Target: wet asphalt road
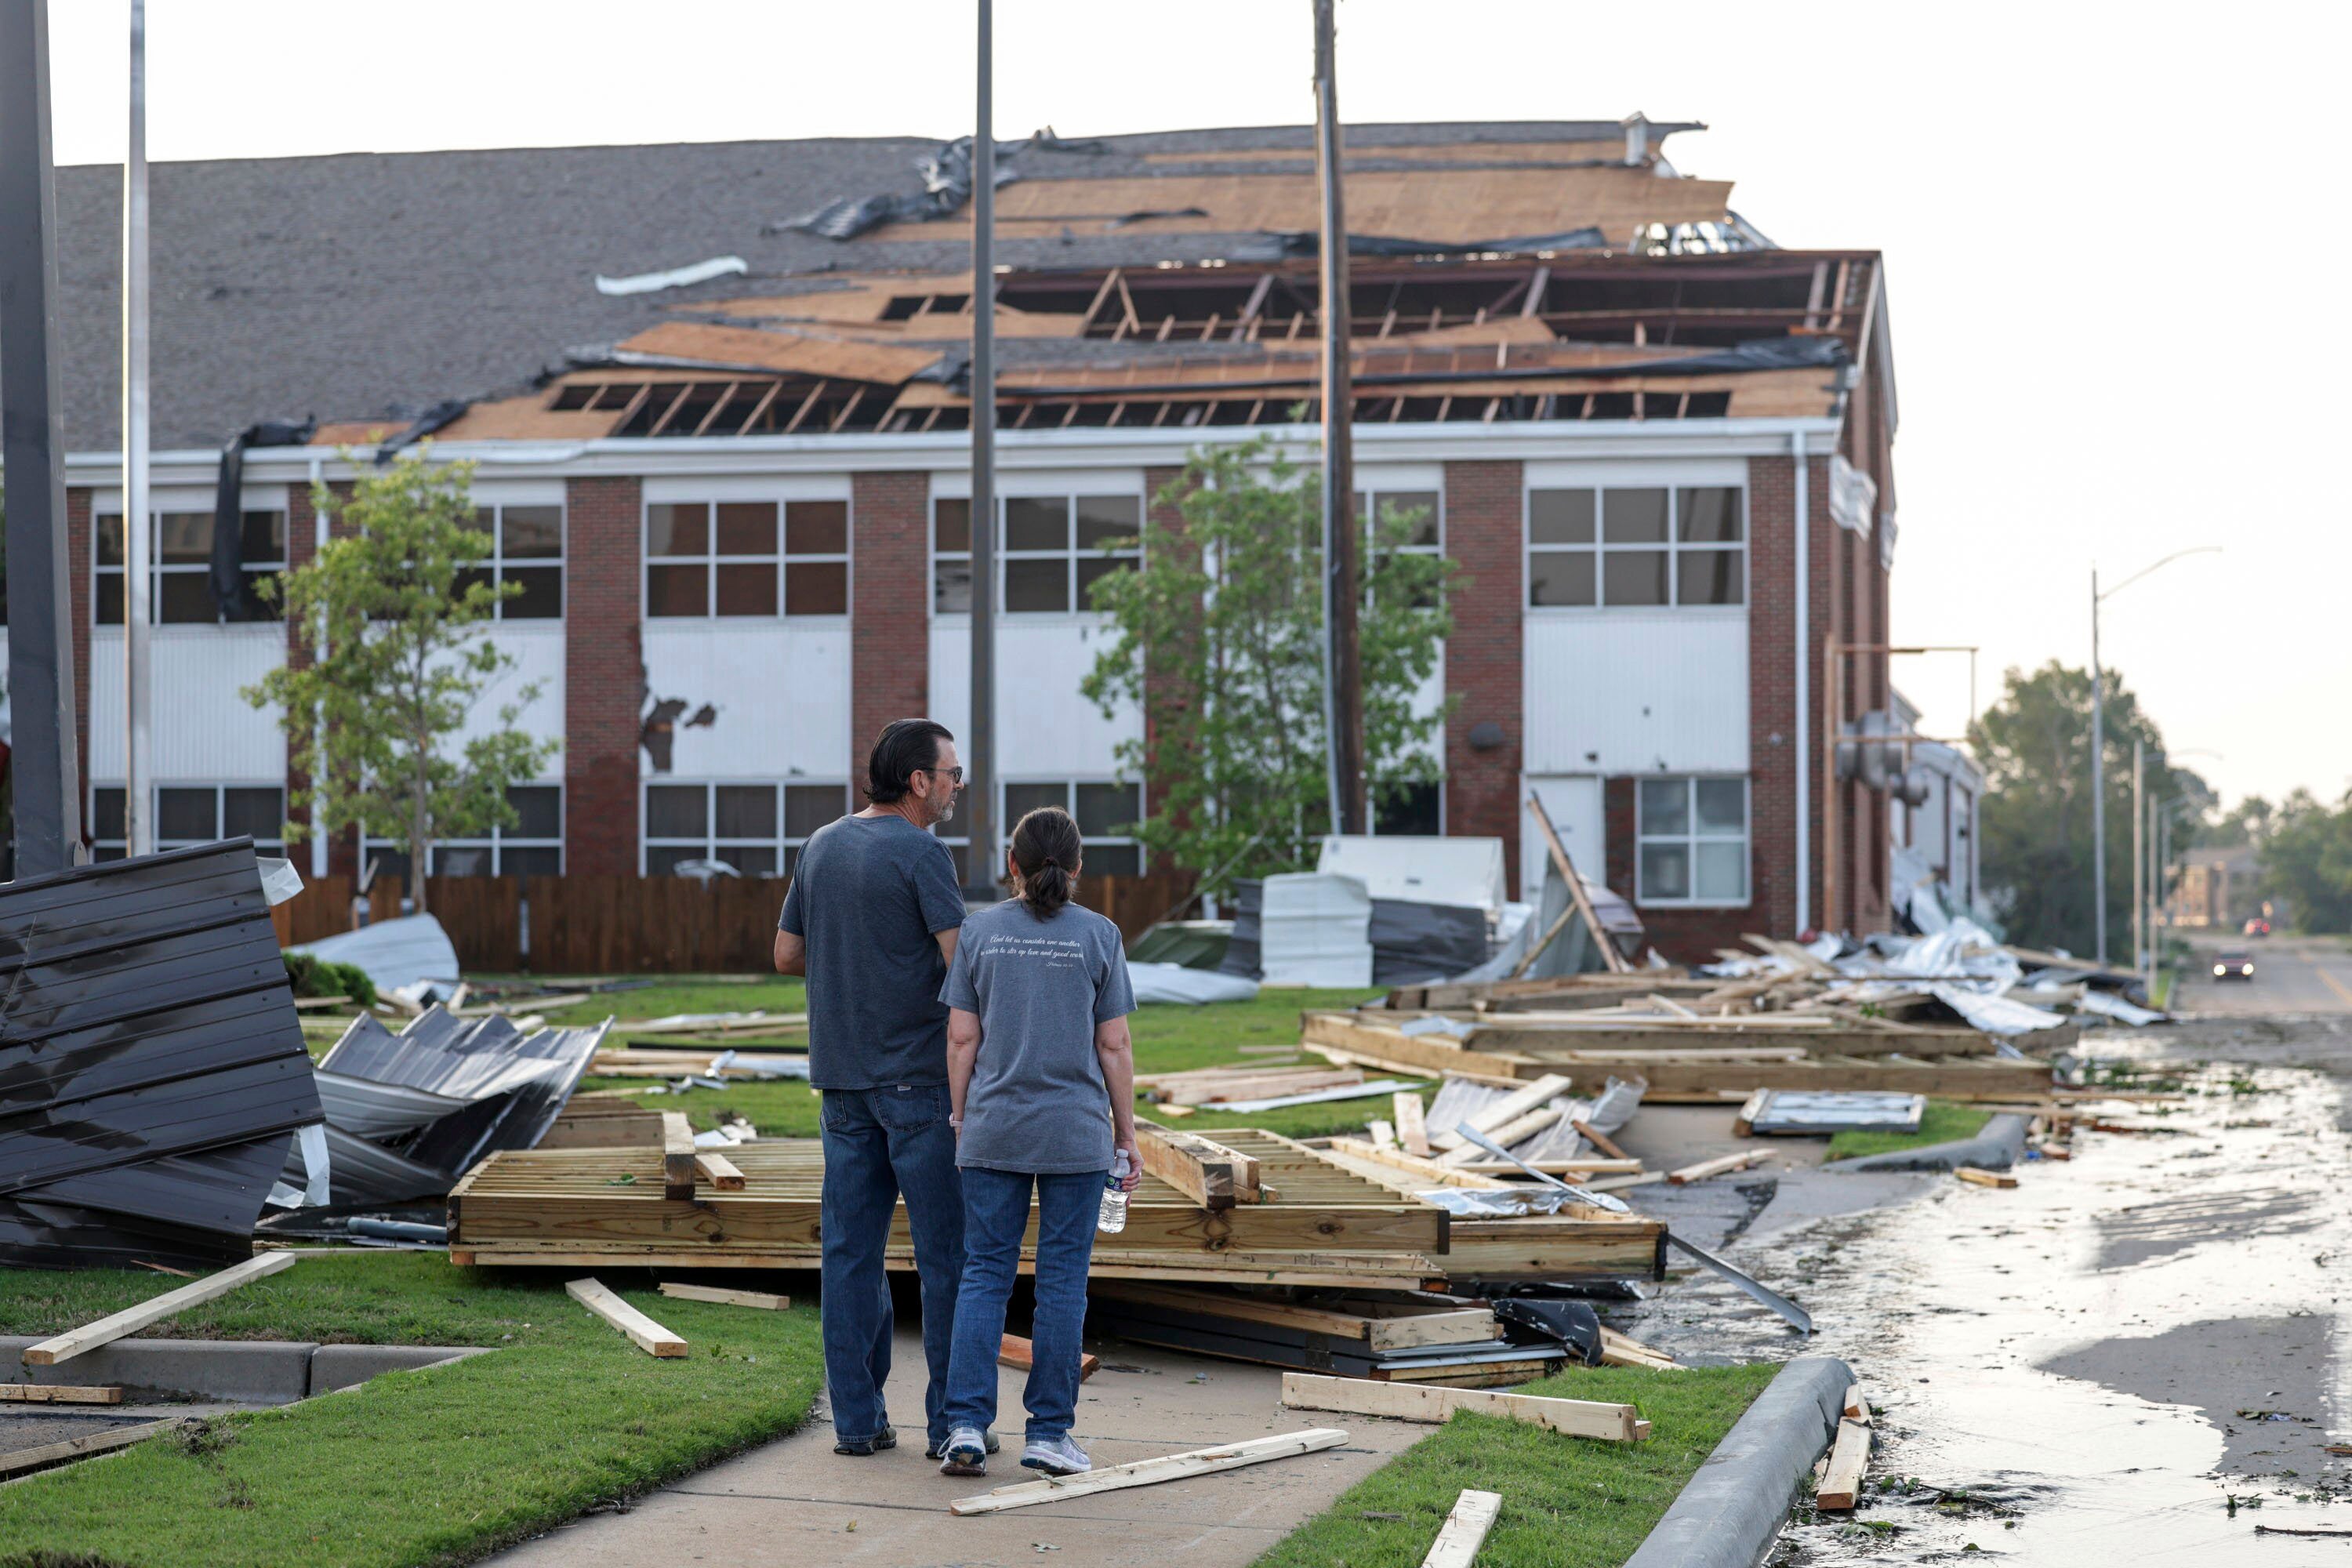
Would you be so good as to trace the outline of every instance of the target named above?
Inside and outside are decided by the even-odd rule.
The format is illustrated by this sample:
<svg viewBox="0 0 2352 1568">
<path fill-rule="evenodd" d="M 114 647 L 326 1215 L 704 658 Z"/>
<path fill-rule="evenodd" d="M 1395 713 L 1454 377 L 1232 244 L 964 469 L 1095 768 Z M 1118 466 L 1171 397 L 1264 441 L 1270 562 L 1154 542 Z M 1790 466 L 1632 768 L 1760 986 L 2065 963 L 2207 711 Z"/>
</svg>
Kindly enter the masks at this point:
<svg viewBox="0 0 2352 1568">
<path fill-rule="evenodd" d="M 2175 1000 L 2193 1015 L 2177 1025 L 2089 1036 L 2083 1053 L 2189 1091 L 2172 1110 L 2117 1103 L 2107 1114 L 2148 1131 L 2081 1133 L 2073 1161 L 2028 1163 L 2015 1190 L 1981 1189 L 1935 1177 L 1887 1207 L 1734 1234 L 1728 1255 L 1809 1307 L 1819 1328 L 1811 1348 L 1846 1357 L 1882 1413 L 1865 1505 L 1852 1515 L 1815 1517 L 1801 1507 L 1771 1562 L 1787 1568 L 1986 1561 L 2079 1567 L 2352 1564 L 2352 1389 L 2346 1388 L 2346 1330 L 2352 1297 L 2352 1004 L 2327 983 L 2352 989 L 2352 947 L 2305 938 L 2258 942 L 2255 984 L 2188 984 Z M 1705 1278 L 1683 1281 L 1622 1320 L 1627 1331 L 1696 1361 L 1788 1356 L 1802 1348 L 1790 1330 L 1727 1286 Z M 1763 1222 L 1785 1206 L 1766 1181 L 1748 1195 Z"/>
</svg>

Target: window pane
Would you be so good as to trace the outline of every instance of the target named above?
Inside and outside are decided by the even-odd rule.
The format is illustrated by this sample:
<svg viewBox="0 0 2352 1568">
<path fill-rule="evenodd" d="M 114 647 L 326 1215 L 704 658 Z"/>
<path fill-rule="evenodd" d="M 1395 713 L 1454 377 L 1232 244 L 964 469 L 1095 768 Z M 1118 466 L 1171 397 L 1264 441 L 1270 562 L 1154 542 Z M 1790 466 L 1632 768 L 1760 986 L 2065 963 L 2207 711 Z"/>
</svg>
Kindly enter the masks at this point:
<svg viewBox="0 0 2352 1568">
<path fill-rule="evenodd" d="M 562 837 L 561 787 L 553 785 L 511 786 L 507 793 L 507 800 L 517 815 L 517 824 L 502 831 L 507 837 L 525 838 L 558 838 Z"/>
<path fill-rule="evenodd" d="M 121 625 L 124 617 L 124 576 L 118 572 L 98 576 L 94 582 L 95 597 L 94 615 L 96 623 L 101 625 Z"/>
<path fill-rule="evenodd" d="M 707 552 L 709 546 L 709 504 L 699 503 L 658 503 L 647 507 L 648 528 L 647 551 L 651 556 L 689 556 Z"/>
<path fill-rule="evenodd" d="M 1009 612 L 1045 612 L 1068 610 L 1068 564 L 1066 557 L 1010 560 L 1005 564 L 1004 608 Z"/>
<path fill-rule="evenodd" d="M 1441 814 L 1441 786 L 1434 782 L 1412 784 L 1393 790 L 1374 790 L 1374 833 L 1381 836 L 1436 836 L 1442 833 Z"/>
<path fill-rule="evenodd" d="M 1690 898 L 1690 870 L 1687 847 L 1675 843 L 1643 843 L 1640 848 L 1640 898 L 1646 900 L 1675 900 Z"/>
<path fill-rule="evenodd" d="M 648 846 L 645 852 L 647 877 L 671 876 L 680 862 L 706 858 L 704 849 L 696 847 Z"/>
<path fill-rule="evenodd" d="M 1082 496 L 1076 499 L 1077 548 L 1083 551 L 1096 550 L 1114 540 L 1135 541 L 1140 533 L 1140 503 L 1136 496 Z"/>
<path fill-rule="evenodd" d="M 562 612 L 562 568 L 555 567 L 508 568 L 503 573 L 505 584 L 520 585 L 523 592 L 501 603 L 500 613 L 505 619 L 560 618 Z M 657 572 L 676 568 L 655 568 Z"/>
<path fill-rule="evenodd" d="M 1746 830 L 1746 789 L 1744 781 L 1738 779 L 1703 779 L 1696 781 L 1696 823 L 1700 834 L 1744 834 Z"/>
<path fill-rule="evenodd" d="M 1104 558 L 1081 556 L 1076 563 L 1077 600 L 1076 607 L 1088 610 L 1096 605 L 1091 586 L 1097 581 L 1118 573 L 1133 571 L 1138 567 L 1138 558 L 1131 556 Z"/>
<path fill-rule="evenodd" d="M 1080 784 L 1076 786 L 1076 816 L 1084 835 L 1124 835 L 1140 817 L 1140 785 L 1132 784 Z"/>
<path fill-rule="evenodd" d="M 1738 549 L 1698 549 L 1677 552 L 1677 603 L 1687 605 L 1737 605 L 1743 602 L 1744 576 L 1743 556 Z"/>
<path fill-rule="evenodd" d="M 91 835 L 94 839 L 124 839 L 127 836 L 126 811 L 126 791 L 121 787 L 100 787 L 93 790 Z"/>
<path fill-rule="evenodd" d="M 848 507 L 845 500 L 795 501 L 787 504 L 785 515 L 785 550 L 790 554 L 843 554 L 847 552 Z"/>
<path fill-rule="evenodd" d="M 1438 513 L 1439 497 L 1433 492 L 1387 492 L 1375 497 L 1379 521 L 1385 525 L 1392 519 L 1412 518 L 1411 531 L 1405 541 L 1406 544 L 1434 547 L 1439 543 L 1440 523 Z"/>
<path fill-rule="evenodd" d="M 1068 788 L 1064 783 L 1007 783 L 1003 787 L 1004 808 L 1003 828 L 1008 838 L 1012 828 L 1030 811 L 1050 806 L 1068 809 Z"/>
<path fill-rule="evenodd" d="M 649 838 L 703 838 L 708 831 L 707 792 L 704 786 L 698 785 L 648 785 L 646 792 L 646 833 Z"/>
<path fill-rule="evenodd" d="M 120 566 L 124 563 L 126 549 L 122 519 L 118 515 L 100 515 L 96 518 L 96 563 L 102 566 Z"/>
<path fill-rule="evenodd" d="M 281 838 L 285 817 L 282 790 L 272 787 L 234 787 L 224 790 L 222 837 L 250 836 L 257 840 Z"/>
<path fill-rule="evenodd" d="M 560 847 L 502 847 L 499 852 L 499 874 L 509 877 L 551 877 L 562 874 L 562 851 Z"/>
<path fill-rule="evenodd" d="M 1741 540 L 1740 491 L 1734 487 L 1684 488 L 1677 494 L 1678 536 L 1685 542 L 1735 542 Z"/>
<path fill-rule="evenodd" d="M 157 578 L 157 620 L 166 624 L 214 624 L 219 619 L 209 589 L 208 574 L 198 572 L 161 573 Z"/>
<path fill-rule="evenodd" d="M 1603 538 L 1606 542 L 1664 542 L 1667 539 L 1667 493 L 1663 488 L 1606 490 L 1602 499 Z"/>
<path fill-rule="evenodd" d="M 1643 837 L 1678 835 L 1689 832 L 1688 781 L 1682 778 L 1643 779 L 1640 781 L 1638 831 Z"/>
<path fill-rule="evenodd" d="M 1013 551 L 1036 550 L 1064 550 L 1069 548 L 1069 508 L 1066 497 L 1042 498 L 1014 498 L 1004 500 L 1005 531 L 1004 548 Z"/>
<path fill-rule="evenodd" d="M 773 785 L 720 785 L 716 787 L 716 836 L 722 838 L 772 838 L 776 832 L 776 793 Z"/>
<path fill-rule="evenodd" d="M 285 609 L 282 591 L 275 602 L 263 600 L 259 585 L 280 575 L 277 571 L 249 571 L 243 574 L 245 590 L 257 619 L 280 621 L 284 619 Z"/>
<path fill-rule="evenodd" d="M 708 613 L 708 568 L 702 565 L 656 565 L 648 567 L 647 592 L 647 614 L 651 616 L 699 616 Z"/>
<path fill-rule="evenodd" d="M 786 614 L 798 616 L 846 615 L 848 607 L 847 566 L 846 562 L 795 562 L 788 567 L 786 578 Z"/>
<path fill-rule="evenodd" d="M 1141 848 L 1136 845 L 1090 844 L 1082 844 L 1082 861 L 1085 873 L 1093 876 L 1137 876 L 1141 874 Z"/>
<path fill-rule="evenodd" d="M 551 559 L 561 557 L 562 540 L 562 510 L 556 506 L 511 506 L 502 509 L 499 519 L 501 553 L 509 560 L 536 558 Z"/>
<path fill-rule="evenodd" d="M 722 845 L 718 847 L 717 858 L 745 877 L 770 877 L 777 874 L 777 849 L 772 845 Z"/>
<path fill-rule="evenodd" d="M 774 502 L 733 502 L 716 505 L 715 553 L 721 555 L 773 555 L 777 548 L 777 508 Z"/>
<path fill-rule="evenodd" d="M 1701 842 L 1696 848 L 1696 896 L 1704 900 L 1735 901 L 1746 900 L 1747 845 L 1743 842 Z"/>
<path fill-rule="evenodd" d="M 1534 544 L 1591 543 L 1595 538 L 1595 492 L 1588 489 L 1567 490 L 1533 490 L 1528 495 L 1529 542 Z"/>
<path fill-rule="evenodd" d="M 492 571 L 488 566 L 461 571 L 452 574 L 451 596 L 453 601 L 463 600 L 476 584 L 490 585 L 495 582 Z"/>
<path fill-rule="evenodd" d="M 847 789 L 837 785 L 786 785 L 784 794 L 785 837 L 803 840 L 848 812 Z"/>
<path fill-rule="evenodd" d="M 1595 556 L 1589 550 L 1545 550 L 1529 552 L 1529 605 L 1537 606 L 1563 605 L 1592 605 L 1595 602 Z"/>
<path fill-rule="evenodd" d="M 934 563 L 934 614 L 965 614 L 971 610 L 971 568 L 968 560 L 941 560 Z"/>
<path fill-rule="evenodd" d="M 940 499 L 934 501 L 935 551 L 942 552 L 964 552 L 970 550 L 970 500 L 963 499 Z"/>
<path fill-rule="evenodd" d="M 156 836 L 159 840 L 212 840 L 217 836 L 215 792 L 209 788 L 163 788 L 157 790 Z"/>
<path fill-rule="evenodd" d="M 771 563 L 724 563 L 716 567 L 717 597 L 716 613 L 722 616 L 763 616 L 776 614 L 776 566 Z"/>
<path fill-rule="evenodd" d="M 1604 604 L 1610 605 L 1662 605 L 1667 604 L 1667 552 L 1662 551 L 1614 551 L 1604 553 Z"/>
<path fill-rule="evenodd" d="M 436 846 L 432 857 L 436 875 L 446 877 L 488 877 L 493 872 L 493 852 L 488 845 Z"/>
<path fill-rule="evenodd" d="M 156 517 L 154 536 L 152 542 L 157 563 L 166 564 L 202 564 L 209 563 L 214 520 L 209 512 L 167 512 Z"/>
<path fill-rule="evenodd" d="M 242 513 L 241 534 L 243 559 L 250 563 L 281 561 L 286 558 L 286 515 L 278 510 L 248 510 Z"/>
<path fill-rule="evenodd" d="M 363 858 L 363 865 L 373 864 L 373 877 L 397 879 L 404 882 L 408 879 L 410 862 L 406 853 L 380 843 L 369 847 Z"/>
</svg>

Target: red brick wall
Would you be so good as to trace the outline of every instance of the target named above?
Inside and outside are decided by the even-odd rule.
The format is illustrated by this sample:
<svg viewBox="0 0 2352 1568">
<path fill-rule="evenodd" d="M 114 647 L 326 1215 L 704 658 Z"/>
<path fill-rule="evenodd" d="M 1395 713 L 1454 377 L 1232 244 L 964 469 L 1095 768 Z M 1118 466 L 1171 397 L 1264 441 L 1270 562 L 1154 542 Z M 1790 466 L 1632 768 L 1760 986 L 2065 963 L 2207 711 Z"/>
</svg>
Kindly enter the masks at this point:
<svg viewBox="0 0 2352 1568">
<path fill-rule="evenodd" d="M 921 472 L 875 472 L 852 475 L 851 734 L 850 758 L 853 795 L 863 789 L 865 762 L 879 731 L 895 720 L 926 715 L 929 708 L 929 629 L 931 589 L 928 578 L 929 474 Z"/>
<path fill-rule="evenodd" d="M 1451 604 L 1454 626 L 1445 648 L 1445 687 L 1457 703 L 1444 728 L 1446 786 L 1444 831 L 1449 835 L 1503 838 L 1507 887 L 1517 897 L 1521 818 L 1519 788 L 1523 760 L 1523 467 L 1514 460 L 1446 463 L 1444 502 L 1447 554 L 1461 565 Z M 1472 729 L 1487 721 L 1500 726 L 1504 743 L 1490 750 L 1475 750 L 1468 742 Z"/>
<path fill-rule="evenodd" d="M 74 713 L 83 834 L 86 841 L 90 836 L 90 672 L 93 537 L 93 493 L 89 488 L 68 489 L 66 493 Z"/>
<path fill-rule="evenodd" d="M 575 479 L 567 481 L 565 618 L 565 870 L 581 875 L 635 875 L 638 870 L 638 741 L 645 698 L 641 630 L 641 485 L 635 478 Z"/>
</svg>

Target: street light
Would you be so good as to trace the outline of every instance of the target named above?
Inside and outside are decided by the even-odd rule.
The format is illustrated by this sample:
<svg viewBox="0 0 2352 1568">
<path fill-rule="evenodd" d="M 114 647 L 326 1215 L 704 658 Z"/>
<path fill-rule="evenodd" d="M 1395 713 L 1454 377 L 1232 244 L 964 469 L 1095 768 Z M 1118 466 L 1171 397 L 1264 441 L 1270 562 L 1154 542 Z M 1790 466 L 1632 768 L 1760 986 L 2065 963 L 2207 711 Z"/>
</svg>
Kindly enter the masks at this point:
<svg viewBox="0 0 2352 1568">
<path fill-rule="evenodd" d="M 2104 772 L 2104 681 L 2100 661 L 2098 607 L 2103 601 L 2174 561 L 2200 553 L 2221 552 L 2221 546 L 2200 546 L 2179 551 L 2158 561 L 2104 592 L 2100 591 L 2096 566 L 2092 569 L 2091 624 L 2094 705 L 2092 747 L 2095 962 L 2100 968 L 2106 967 L 2108 952 L 2105 897 L 2107 879 L 2105 832 Z"/>
</svg>

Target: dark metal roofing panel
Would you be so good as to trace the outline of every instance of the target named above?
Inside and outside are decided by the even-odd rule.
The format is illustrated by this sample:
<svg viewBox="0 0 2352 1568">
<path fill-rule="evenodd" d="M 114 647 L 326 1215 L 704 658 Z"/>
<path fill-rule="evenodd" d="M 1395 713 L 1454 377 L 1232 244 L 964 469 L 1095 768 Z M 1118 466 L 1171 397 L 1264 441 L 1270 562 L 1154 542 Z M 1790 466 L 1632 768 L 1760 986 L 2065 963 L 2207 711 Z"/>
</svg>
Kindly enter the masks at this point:
<svg viewBox="0 0 2352 1568">
<path fill-rule="evenodd" d="M 394 1036 L 372 1016 L 361 1015 L 319 1064 L 331 1073 L 475 1102 L 428 1125 L 405 1152 L 410 1158 L 443 1167 L 453 1178 L 491 1152 L 536 1146 L 595 1057 L 608 1024 L 583 1028 L 542 1028 L 523 1036 L 507 1017 L 459 1018 L 436 1005 Z"/>
</svg>

